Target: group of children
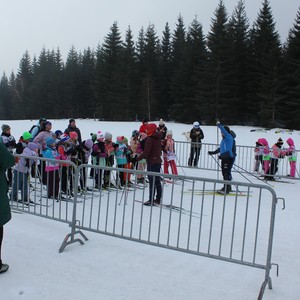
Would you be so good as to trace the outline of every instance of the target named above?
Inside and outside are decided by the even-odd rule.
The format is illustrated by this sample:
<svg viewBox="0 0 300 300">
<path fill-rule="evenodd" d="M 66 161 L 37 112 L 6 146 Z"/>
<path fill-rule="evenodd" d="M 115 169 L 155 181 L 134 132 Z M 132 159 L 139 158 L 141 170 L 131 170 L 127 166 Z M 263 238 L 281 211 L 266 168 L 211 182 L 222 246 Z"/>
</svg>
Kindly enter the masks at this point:
<svg viewBox="0 0 300 300">
<path fill-rule="evenodd" d="M 146 171 L 146 160 L 143 159 L 137 162 L 136 158 L 144 151 L 144 146 L 147 135 L 145 128 L 143 129 L 148 122 L 145 119 L 139 130 L 133 130 L 130 141 L 124 136 L 117 136 L 114 143 L 112 133 L 99 131 L 95 134 L 91 134 L 91 138 L 81 142 L 81 134 L 74 119 L 70 119 L 69 125 L 63 134 L 62 130 L 51 131 L 52 123 L 43 118 L 29 131 L 25 131 L 22 135 L 17 143 L 15 139 L 11 134 L 11 129 L 9 125 L 3 124 L 1 139 L 3 143 L 11 153 L 15 153 L 21 155 L 16 157 L 16 164 L 12 173 L 12 169 L 8 170 L 8 176 L 11 185 L 13 181 L 11 196 L 12 200 L 18 201 L 18 190 L 21 190 L 21 202 L 29 202 L 28 193 L 29 174 L 33 177 L 38 177 L 43 184 L 47 186 L 47 196 L 58 200 L 65 197 L 59 195 L 59 190 L 63 194 L 72 196 L 74 191 L 73 173 L 72 164 L 78 166 L 82 164 L 88 164 L 90 160 L 92 164 L 101 168 L 91 168 L 90 176 L 94 182 L 94 187 L 98 189 L 112 188 L 116 187 L 111 181 L 111 171 L 100 167 L 111 167 L 115 165 L 121 170 L 115 180 L 117 186 L 131 185 L 130 174 L 126 169 L 136 169 L 140 171 Z M 172 174 L 178 175 L 176 164 L 175 143 L 172 137 L 172 131 L 168 130 L 161 119 L 156 130 L 163 132 L 161 142 L 164 161 L 164 173 L 167 173 L 170 166 Z M 77 189 L 84 190 L 88 190 L 87 184 L 87 172 L 86 168 L 82 168 L 80 175 L 80 185 Z M 144 183 L 146 179 L 143 174 L 137 173 L 137 183 Z M 30 157 L 39 157 L 47 158 L 46 162 L 42 159 L 30 159 Z"/>
<path fill-rule="evenodd" d="M 297 158 L 295 146 L 294 142 L 292 138 L 287 138 L 286 143 L 288 144 L 288 148 L 282 148 L 284 142 L 280 137 L 275 144 L 270 148 L 268 143 L 265 138 L 261 138 L 257 140 L 255 150 L 254 148 L 255 154 L 255 164 L 254 171 L 259 173 L 260 164 L 264 173 L 264 178 L 267 180 L 274 180 L 274 175 L 277 173 L 279 160 L 287 156 L 289 161 L 290 167 L 290 173 L 288 176 L 292 177 L 296 177 L 296 162 Z"/>
</svg>

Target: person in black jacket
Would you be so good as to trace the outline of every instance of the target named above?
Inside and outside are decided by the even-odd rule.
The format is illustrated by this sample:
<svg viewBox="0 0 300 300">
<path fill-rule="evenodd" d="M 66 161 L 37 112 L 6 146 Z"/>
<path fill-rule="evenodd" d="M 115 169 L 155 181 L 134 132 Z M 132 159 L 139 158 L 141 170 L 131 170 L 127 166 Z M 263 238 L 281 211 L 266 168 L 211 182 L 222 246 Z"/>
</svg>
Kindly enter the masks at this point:
<svg viewBox="0 0 300 300">
<path fill-rule="evenodd" d="M 193 127 L 191 131 L 190 130 L 191 146 L 190 156 L 188 162 L 188 166 L 193 167 L 191 166 L 197 167 L 198 165 L 199 158 L 202 145 L 201 142 L 202 139 L 204 139 L 204 134 L 200 126 L 199 122 L 195 121 L 193 124 Z"/>
<path fill-rule="evenodd" d="M 68 127 L 65 129 L 64 133 L 68 135 L 70 135 L 70 132 L 76 132 L 78 136 L 78 142 L 81 143 L 82 141 L 81 133 L 79 128 L 77 126 L 76 128 L 76 123 L 75 119 L 71 119 L 70 118 L 69 123 Z"/>
</svg>

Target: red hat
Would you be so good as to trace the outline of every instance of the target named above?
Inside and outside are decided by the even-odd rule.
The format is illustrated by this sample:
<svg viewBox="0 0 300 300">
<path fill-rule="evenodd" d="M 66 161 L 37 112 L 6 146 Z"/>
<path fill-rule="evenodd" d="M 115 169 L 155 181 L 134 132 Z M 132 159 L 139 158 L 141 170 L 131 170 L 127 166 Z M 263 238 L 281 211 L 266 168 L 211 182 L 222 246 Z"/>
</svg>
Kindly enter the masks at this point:
<svg viewBox="0 0 300 300">
<path fill-rule="evenodd" d="M 77 133 L 73 131 L 74 132 L 70 132 L 69 135 L 71 139 L 75 139 L 78 138 L 78 134 Z"/>
<path fill-rule="evenodd" d="M 149 136 L 153 134 L 157 129 L 157 125 L 153 123 L 150 123 L 146 125 L 147 135 Z"/>
</svg>

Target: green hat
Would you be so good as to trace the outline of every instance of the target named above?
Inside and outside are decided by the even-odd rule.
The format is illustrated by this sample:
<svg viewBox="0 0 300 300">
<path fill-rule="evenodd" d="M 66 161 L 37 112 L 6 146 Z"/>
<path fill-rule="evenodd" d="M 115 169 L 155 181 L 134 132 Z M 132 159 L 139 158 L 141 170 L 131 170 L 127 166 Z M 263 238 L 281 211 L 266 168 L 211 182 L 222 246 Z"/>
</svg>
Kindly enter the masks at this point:
<svg viewBox="0 0 300 300">
<path fill-rule="evenodd" d="M 30 140 L 32 137 L 31 133 L 30 133 L 27 131 L 25 131 L 22 136 L 23 138 L 23 140 L 27 141 L 25 140 Z"/>
</svg>

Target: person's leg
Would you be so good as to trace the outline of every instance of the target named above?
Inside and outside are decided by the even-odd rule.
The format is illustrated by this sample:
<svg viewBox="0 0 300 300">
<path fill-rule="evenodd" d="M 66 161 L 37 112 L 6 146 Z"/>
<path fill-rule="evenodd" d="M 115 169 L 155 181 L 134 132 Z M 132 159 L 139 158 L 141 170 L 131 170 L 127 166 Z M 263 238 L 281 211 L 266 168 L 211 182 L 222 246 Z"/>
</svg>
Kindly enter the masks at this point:
<svg viewBox="0 0 300 300">
<path fill-rule="evenodd" d="M 196 149 L 195 147 L 195 156 L 194 165 L 195 167 L 199 165 L 198 164 L 201 148 L 201 145 L 198 145 Z"/>
<path fill-rule="evenodd" d="M 156 193 L 155 202 L 156 204 L 160 204 L 161 203 L 162 189 L 161 183 L 161 179 L 159 175 L 159 174 L 156 176 L 155 177 L 155 185 Z M 157 164 L 153 165 L 153 171 L 155 172 L 160 173 L 160 164 Z M 154 193 L 153 196 L 154 198 Z"/>
<path fill-rule="evenodd" d="M 296 173 L 296 161 L 290 161 L 290 177 L 295 177 Z"/>
<path fill-rule="evenodd" d="M 223 160 L 222 158 L 221 166 L 222 170 L 223 180 L 231 181 L 230 176 L 231 165 L 232 163 L 231 158 L 224 158 Z M 231 185 L 225 183 L 223 189 L 224 193 L 229 193 L 231 190 Z"/>
<path fill-rule="evenodd" d="M 172 173 L 174 175 L 178 175 L 177 167 L 175 161 L 176 160 L 172 160 L 169 162 L 171 167 Z"/>
<path fill-rule="evenodd" d="M 195 149 L 194 145 L 191 145 L 190 157 L 189 158 L 188 162 L 188 166 L 192 166 L 193 162 Z"/>
</svg>

